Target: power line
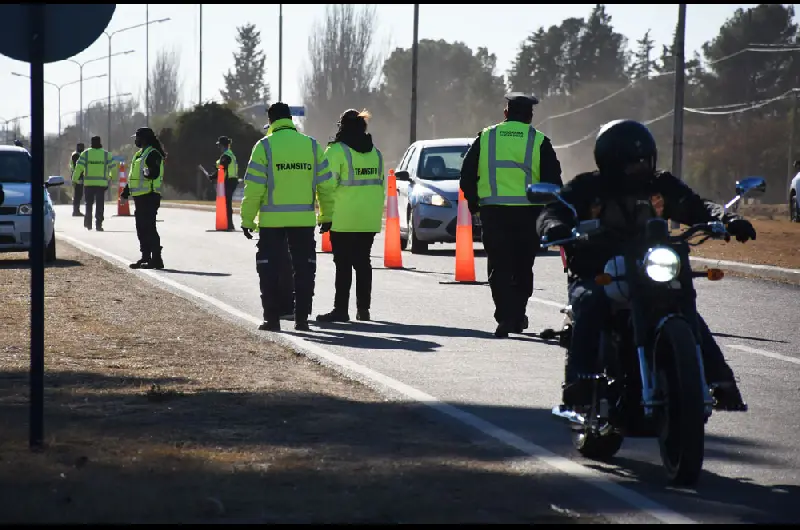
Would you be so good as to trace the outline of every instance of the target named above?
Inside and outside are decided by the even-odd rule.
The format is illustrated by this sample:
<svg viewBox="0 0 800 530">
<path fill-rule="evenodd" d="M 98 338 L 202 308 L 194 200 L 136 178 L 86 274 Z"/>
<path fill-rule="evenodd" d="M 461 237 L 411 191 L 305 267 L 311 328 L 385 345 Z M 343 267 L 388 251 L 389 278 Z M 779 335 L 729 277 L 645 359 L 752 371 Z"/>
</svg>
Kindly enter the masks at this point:
<svg viewBox="0 0 800 530">
<path fill-rule="evenodd" d="M 629 84 L 606 96 L 596 101 L 577 109 L 547 117 L 543 120 L 535 125 L 537 129 L 543 124 L 551 120 L 568 116 L 587 110 L 607 101 L 628 90 L 643 80 L 647 80 L 665 76 L 675 74 L 674 70 L 654 74 L 633 80 Z M 702 66 L 707 67 L 728 60 L 741 54 L 750 51 L 760 53 L 779 53 L 795 51 L 800 51 L 800 46 L 790 47 L 789 46 L 782 48 L 768 48 L 748 47 L 723 57 L 706 63 Z M 778 45 L 769 45 L 773 47 Z M 689 68 L 684 69 L 689 71 Z"/>
<path fill-rule="evenodd" d="M 740 103 L 698 108 L 694 108 L 684 107 L 684 111 L 700 115 L 718 115 L 716 116 L 731 115 L 757 109 L 778 101 L 785 99 L 794 94 L 800 91 L 800 89 L 795 88 L 773 98 L 763 100 L 753 103 Z M 579 144 L 595 136 L 602 127 L 602 125 L 592 130 L 591 132 L 579 139 L 569 143 L 552 147 L 555 149 L 566 149 Z M 643 122 L 646 126 L 664 119 L 672 115 L 673 109 L 668 112 L 655 118 Z M 748 107 L 727 111 L 713 111 L 710 109 L 727 108 L 746 105 Z"/>
</svg>

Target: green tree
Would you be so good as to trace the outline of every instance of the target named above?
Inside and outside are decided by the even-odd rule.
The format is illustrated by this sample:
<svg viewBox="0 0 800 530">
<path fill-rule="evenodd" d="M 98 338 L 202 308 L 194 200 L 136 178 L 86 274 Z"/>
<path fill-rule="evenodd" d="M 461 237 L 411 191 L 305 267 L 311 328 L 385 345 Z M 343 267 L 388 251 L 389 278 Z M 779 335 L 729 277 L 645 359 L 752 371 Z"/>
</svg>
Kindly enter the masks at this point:
<svg viewBox="0 0 800 530">
<path fill-rule="evenodd" d="M 579 38 L 579 48 L 575 64 L 579 81 L 583 84 L 594 82 L 627 82 L 626 72 L 627 60 L 626 49 L 627 43 L 625 37 L 614 30 L 611 24 L 612 17 L 607 14 L 603 4 L 597 4 L 593 9 L 585 24 L 584 29 Z"/>
<path fill-rule="evenodd" d="M 255 24 L 246 24 L 237 28 L 236 42 L 239 46 L 239 51 L 234 53 L 234 67 L 224 75 L 225 88 L 220 91 L 221 95 L 226 103 L 231 103 L 239 107 L 262 103 L 266 103 L 270 98 L 270 87 L 264 80 L 265 72 L 265 53 L 259 49 L 261 41 L 260 33 L 256 28 Z"/>
</svg>

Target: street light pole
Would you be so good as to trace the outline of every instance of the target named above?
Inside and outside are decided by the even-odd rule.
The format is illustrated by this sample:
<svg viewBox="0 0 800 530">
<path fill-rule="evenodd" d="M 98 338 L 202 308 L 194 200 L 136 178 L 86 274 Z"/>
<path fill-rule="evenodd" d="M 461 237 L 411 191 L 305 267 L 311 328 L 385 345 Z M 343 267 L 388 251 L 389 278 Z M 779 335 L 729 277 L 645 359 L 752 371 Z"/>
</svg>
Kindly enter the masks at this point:
<svg viewBox="0 0 800 530">
<path fill-rule="evenodd" d="M 198 105 L 202 105 L 202 85 L 203 79 L 202 75 L 203 59 L 203 50 L 202 46 L 203 40 L 202 41 L 203 32 L 202 34 L 203 26 L 203 5 L 199 3 L 199 86 L 198 101 Z"/>
<path fill-rule="evenodd" d="M 411 89 L 411 106 L 410 129 L 410 143 L 414 143 L 416 139 L 417 113 L 417 89 L 418 67 L 418 40 L 419 18 L 419 4 L 414 4 L 413 29 L 412 60 Z"/>
<path fill-rule="evenodd" d="M 279 4 L 279 62 L 278 71 L 279 75 L 278 92 L 278 101 L 283 101 L 282 96 L 282 52 L 283 46 L 282 29 L 283 25 L 282 12 L 282 4 Z"/>
<path fill-rule="evenodd" d="M 150 108 L 149 103 L 149 4 L 146 4 L 146 18 L 145 22 L 146 40 L 146 126 L 149 127 Z"/>
<path fill-rule="evenodd" d="M 91 63 L 102 60 L 106 60 L 105 56 L 97 58 L 93 59 L 81 63 L 73 59 L 66 59 L 69 61 L 79 66 L 80 76 L 80 105 L 81 109 L 80 120 L 80 135 L 83 136 L 85 132 L 83 110 L 83 67 Z M 122 52 L 125 54 L 129 53 L 133 53 L 133 49 L 127 52 Z"/>
<path fill-rule="evenodd" d="M 112 37 L 117 34 L 122 32 L 147 26 L 150 24 L 165 22 L 170 20 L 170 18 L 158 19 L 160 20 L 148 21 L 143 24 L 138 24 L 117 30 L 110 33 L 106 31 L 103 32 L 108 39 L 109 50 L 108 57 L 108 98 L 107 121 L 107 140 L 109 149 L 111 149 L 111 89 L 111 56 L 120 54 L 112 54 Z M 126 54 L 131 52 L 122 52 Z"/>
<path fill-rule="evenodd" d="M 76 84 L 81 82 L 81 80 L 77 80 L 59 85 L 45 80 L 44 83 L 48 85 L 52 86 L 56 88 L 58 93 L 58 111 L 59 115 L 58 122 L 58 135 L 60 138 L 62 129 L 61 124 L 61 90 L 66 87 L 71 85 Z M 11 72 L 12 75 L 17 77 L 30 78 L 29 75 L 15 72 Z M 102 74 L 100 75 L 94 76 L 84 79 L 87 80 L 101 78 L 106 76 L 106 74 Z"/>
</svg>

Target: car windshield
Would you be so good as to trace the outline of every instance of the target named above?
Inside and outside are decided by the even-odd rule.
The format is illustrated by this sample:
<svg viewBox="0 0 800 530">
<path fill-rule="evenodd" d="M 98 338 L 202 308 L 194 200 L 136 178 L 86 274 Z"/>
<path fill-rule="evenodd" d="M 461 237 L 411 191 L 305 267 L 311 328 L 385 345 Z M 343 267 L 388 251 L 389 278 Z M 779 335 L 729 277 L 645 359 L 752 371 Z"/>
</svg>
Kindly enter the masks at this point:
<svg viewBox="0 0 800 530">
<path fill-rule="evenodd" d="M 462 165 L 464 157 L 469 147 L 468 145 L 452 145 L 446 146 L 426 147 L 422 149 L 417 175 L 418 178 L 436 181 L 459 179 Z"/>
<path fill-rule="evenodd" d="M 28 153 L 17 151 L 0 151 L 0 183 L 29 183 L 31 180 L 31 166 L 30 157 Z"/>
</svg>

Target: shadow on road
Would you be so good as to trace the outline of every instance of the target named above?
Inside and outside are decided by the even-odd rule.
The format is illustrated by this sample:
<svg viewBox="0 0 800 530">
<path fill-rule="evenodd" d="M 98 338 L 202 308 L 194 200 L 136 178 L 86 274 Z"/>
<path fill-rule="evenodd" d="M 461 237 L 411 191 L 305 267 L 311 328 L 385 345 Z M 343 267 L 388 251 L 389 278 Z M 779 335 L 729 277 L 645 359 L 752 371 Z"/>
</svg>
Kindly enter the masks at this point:
<svg viewBox="0 0 800 530">
<path fill-rule="evenodd" d="M 757 337 L 737 335 L 733 334 L 720 333 L 712 332 L 712 335 L 716 337 L 728 338 L 741 339 L 762 342 L 779 343 L 788 344 L 789 342 L 784 340 L 770 339 Z"/>
<path fill-rule="evenodd" d="M 189 271 L 173 269 L 165 268 L 159 271 L 168 273 L 190 275 L 198 276 L 219 277 L 227 277 L 232 275 L 229 273 L 208 272 L 198 271 Z"/>
<path fill-rule="evenodd" d="M 418 336 L 460 338 L 493 338 L 492 332 L 448 326 L 407 324 L 376 320 L 368 322 L 353 321 L 342 323 L 313 323 L 316 327 L 326 331 L 333 329 L 361 334 L 368 333 L 374 333 L 404 336 Z"/>
<path fill-rule="evenodd" d="M 29 259 L 25 258 L 26 259 L 10 259 L 0 260 L 0 269 L 16 270 L 21 269 L 30 269 L 31 263 Z M 45 263 L 45 268 L 66 268 L 82 266 L 83 265 L 80 261 L 65 259 L 58 259 L 53 263 Z"/>
</svg>

